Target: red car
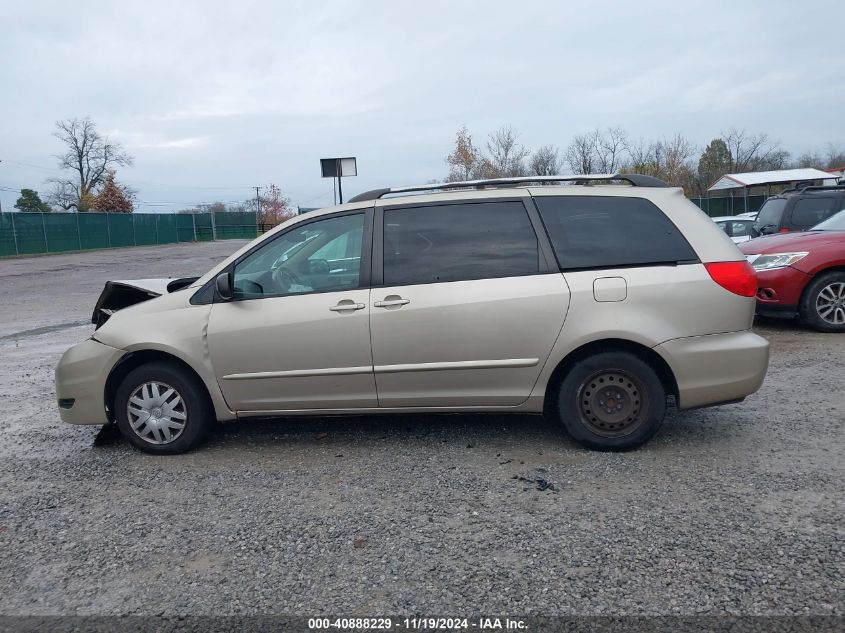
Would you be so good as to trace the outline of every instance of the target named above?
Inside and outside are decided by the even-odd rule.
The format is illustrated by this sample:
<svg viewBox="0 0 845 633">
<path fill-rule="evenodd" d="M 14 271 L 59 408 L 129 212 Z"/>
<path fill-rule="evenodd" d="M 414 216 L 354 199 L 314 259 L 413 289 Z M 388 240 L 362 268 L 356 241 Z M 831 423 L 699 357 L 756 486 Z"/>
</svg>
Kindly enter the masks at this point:
<svg viewBox="0 0 845 633">
<path fill-rule="evenodd" d="M 792 318 L 797 316 L 816 330 L 828 332 L 845 332 L 845 209 L 838 213 L 807 231 L 763 236 L 738 245 L 741 251 L 746 254 L 757 274 L 758 290 L 756 295 L 758 315 Z"/>
</svg>

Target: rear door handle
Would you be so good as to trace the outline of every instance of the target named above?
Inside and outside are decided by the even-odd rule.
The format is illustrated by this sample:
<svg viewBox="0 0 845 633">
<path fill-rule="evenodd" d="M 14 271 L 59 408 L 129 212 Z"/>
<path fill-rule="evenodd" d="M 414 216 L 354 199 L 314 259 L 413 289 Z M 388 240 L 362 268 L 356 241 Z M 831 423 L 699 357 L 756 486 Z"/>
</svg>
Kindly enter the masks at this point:
<svg viewBox="0 0 845 633">
<path fill-rule="evenodd" d="M 364 303 L 358 303 L 348 299 L 338 301 L 338 304 L 329 308 L 332 311 L 340 312 L 347 311 L 354 311 L 363 309 L 366 307 Z"/>
<path fill-rule="evenodd" d="M 383 300 L 374 302 L 374 307 L 381 307 L 385 308 L 390 307 L 396 307 L 408 304 L 411 301 L 408 299 L 404 299 L 396 295 L 390 295 Z"/>
</svg>

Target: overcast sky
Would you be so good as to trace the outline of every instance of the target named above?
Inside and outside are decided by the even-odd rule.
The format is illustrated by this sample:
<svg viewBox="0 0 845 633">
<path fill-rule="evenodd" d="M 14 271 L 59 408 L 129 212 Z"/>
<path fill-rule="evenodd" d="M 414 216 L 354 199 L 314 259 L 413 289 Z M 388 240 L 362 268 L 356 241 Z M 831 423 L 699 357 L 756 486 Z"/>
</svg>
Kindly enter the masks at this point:
<svg viewBox="0 0 845 633">
<path fill-rule="evenodd" d="M 446 176 L 445 158 L 459 126 L 466 124 L 478 142 L 500 125 L 511 124 L 527 147 L 550 143 L 565 148 L 572 135 L 598 126 L 621 125 L 633 136 L 649 138 L 682 133 L 701 146 L 725 129 L 736 127 L 769 134 L 794 154 L 835 143 L 845 147 L 845 29 L 841 2 L 646 2 L 627 3 L 503 2 L 254 2 L 112 1 L 100 3 L 3 0 L 0 13 L 0 187 L 46 189 L 45 180 L 55 173 L 59 144 L 52 136 L 55 120 L 88 115 L 135 157 L 135 166 L 121 170 L 117 177 L 137 188 L 141 211 L 175 210 L 203 202 L 241 200 L 254 194 L 250 186 L 277 183 L 296 205 L 323 206 L 332 203 L 332 181 L 319 178 L 319 157 L 357 155 L 359 176 L 344 181 L 345 196 L 373 187 L 421 183 Z M 18 194 L 1 192 L 3 210 L 10 210 Z"/>
</svg>

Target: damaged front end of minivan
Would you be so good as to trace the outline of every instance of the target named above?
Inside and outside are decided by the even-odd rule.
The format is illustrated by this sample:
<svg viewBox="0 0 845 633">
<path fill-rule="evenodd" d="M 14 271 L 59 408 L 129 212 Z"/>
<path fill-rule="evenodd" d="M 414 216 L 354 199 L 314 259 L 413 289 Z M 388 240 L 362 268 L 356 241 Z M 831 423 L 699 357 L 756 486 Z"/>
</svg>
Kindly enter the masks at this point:
<svg viewBox="0 0 845 633">
<path fill-rule="evenodd" d="M 95 305 L 91 320 L 97 330 L 117 311 L 154 298 L 186 288 L 196 281 L 199 277 L 188 277 L 186 278 L 178 278 L 121 280 L 107 281 Z"/>
</svg>

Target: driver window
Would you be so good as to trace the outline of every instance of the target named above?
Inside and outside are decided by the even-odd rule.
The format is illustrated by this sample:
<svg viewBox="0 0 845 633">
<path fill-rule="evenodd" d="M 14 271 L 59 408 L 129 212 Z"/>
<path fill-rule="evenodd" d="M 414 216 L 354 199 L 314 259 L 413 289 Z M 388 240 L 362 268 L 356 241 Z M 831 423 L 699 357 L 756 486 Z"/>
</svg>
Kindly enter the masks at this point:
<svg viewBox="0 0 845 633">
<path fill-rule="evenodd" d="M 313 221 L 299 228 L 295 228 L 268 242 L 236 265 L 234 272 L 234 290 L 236 299 L 246 299 L 358 288 L 365 214 L 361 213 Z"/>
</svg>

